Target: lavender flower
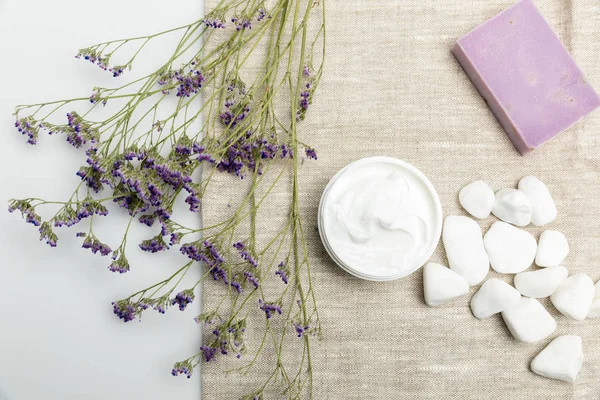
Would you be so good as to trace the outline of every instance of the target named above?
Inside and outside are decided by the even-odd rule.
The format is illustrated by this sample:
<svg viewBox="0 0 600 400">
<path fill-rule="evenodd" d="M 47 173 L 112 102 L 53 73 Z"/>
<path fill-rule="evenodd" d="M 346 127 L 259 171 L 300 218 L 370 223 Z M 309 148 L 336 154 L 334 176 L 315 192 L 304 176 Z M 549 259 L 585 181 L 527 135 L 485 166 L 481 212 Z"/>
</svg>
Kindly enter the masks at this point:
<svg viewBox="0 0 600 400">
<path fill-rule="evenodd" d="M 176 95 L 178 97 L 189 97 L 193 94 L 197 94 L 202 87 L 202 85 L 205 79 L 203 75 L 200 71 L 195 70 L 191 70 L 187 75 L 177 74 L 176 79 L 179 84 Z"/>
<path fill-rule="evenodd" d="M 90 97 L 90 103 L 94 104 L 101 100 L 101 94 L 99 90 L 95 90 Z"/>
<path fill-rule="evenodd" d="M 103 70 L 108 70 L 108 65 L 110 56 L 104 56 L 99 52 L 95 49 L 89 48 L 81 49 L 75 58 L 80 59 L 82 58 L 98 66 Z"/>
<path fill-rule="evenodd" d="M 109 246 L 101 242 L 93 235 L 88 235 L 85 239 L 83 243 L 82 248 L 91 250 L 94 255 L 98 253 L 102 256 L 106 256 L 110 254 L 112 250 Z"/>
<path fill-rule="evenodd" d="M 78 216 L 78 212 L 71 205 L 66 206 L 55 215 L 54 220 L 54 227 L 61 227 L 65 226 L 70 227 L 80 222 L 82 220 Z"/>
<path fill-rule="evenodd" d="M 168 236 L 172 233 L 173 227 L 172 229 L 172 224 L 170 221 L 166 221 L 161 223 L 161 230 L 160 235 L 164 237 L 164 236 Z"/>
<path fill-rule="evenodd" d="M 239 177 L 243 179 L 246 172 L 255 172 L 260 175 L 262 172 L 260 160 L 273 159 L 279 154 L 283 158 L 288 157 L 292 157 L 291 149 L 285 145 L 281 145 L 263 138 L 255 137 L 253 131 L 249 130 L 235 142 L 227 142 L 228 147 L 226 152 L 217 163 L 216 167 L 218 171 L 228 173 Z M 229 116 L 222 122 L 227 123 Z M 221 117 L 226 116 L 223 113 Z"/>
<path fill-rule="evenodd" d="M 311 77 L 312 73 L 311 68 L 307 65 L 306 64 L 303 68 L 303 76 L 304 78 L 308 78 Z"/>
<path fill-rule="evenodd" d="M 167 245 L 164 241 L 162 235 L 158 235 L 151 239 L 144 240 L 139 246 L 142 250 L 148 252 L 152 253 L 156 253 L 168 249 Z"/>
<path fill-rule="evenodd" d="M 188 379 L 191 378 L 193 370 L 193 366 L 189 360 L 185 361 L 176 363 L 173 368 L 171 372 L 172 377 L 173 376 L 180 376 L 178 375 L 186 376 Z"/>
<path fill-rule="evenodd" d="M 37 143 L 40 127 L 41 127 L 38 121 L 37 121 L 31 116 L 19 119 L 15 122 L 15 126 L 19 132 L 28 137 L 27 143 L 33 145 Z"/>
<path fill-rule="evenodd" d="M 210 154 L 204 153 L 198 155 L 197 160 L 198 161 L 200 162 L 207 161 L 211 163 L 215 163 L 215 161 Z"/>
<path fill-rule="evenodd" d="M 241 293 L 243 292 L 242 285 L 238 282 L 232 280 L 229 284 L 229 285 L 235 289 L 237 293 Z"/>
<path fill-rule="evenodd" d="M 258 12 L 257 21 L 260 22 L 264 19 L 268 17 L 268 18 L 272 18 L 271 17 L 267 12 L 264 7 L 258 10 Z"/>
<path fill-rule="evenodd" d="M 170 219 L 172 211 L 170 209 L 162 208 L 157 208 L 155 212 L 155 214 L 159 221 L 164 222 Z"/>
<path fill-rule="evenodd" d="M 193 290 L 188 289 L 181 292 L 176 295 L 174 299 L 171 300 L 171 305 L 178 305 L 180 311 L 184 311 L 186 307 L 194 301 L 195 297 Z"/>
<path fill-rule="evenodd" d="M 91 167 L 81 167 L 76 174 L 82 180 L 86 182 L 87 186 L 91 188 L 96 194 L 103 188 L 102 179 L 101 175 Z"/>
<path fill-rule="evenodd" d="M 247 281 L 251 283 L 256 289 L 259 288 L 260 284 L 258 279 L 251 273 L 247 271 L 245 272 L 244 273 L 245 278 L 246 276 Z"/>
<path fill-rule="evenodd" d="M 289 270 L 287 267 L 287 263 L 283 260 L 278 266 L 278 268 L 276 272 L 275 271 L 275 275 L 277 275 L 281 278 L 284 283 L 284 284 L 288 284 L 288 276 Z"/>
<path fill-rule="evenodd" d="M 307 325 L 303 325 L 297 322 L 293 322 L 293 325 L 296 333 L 299 338 L 303 337 L 307 332 L 310 328 L 311 327 Z"/>
<path fill-rule="evenodd" d="M 305 83 L 303 89 L 300 93 L 300 96 L 298 100 L 298 108 L 296 117 L 298 121 L 303 120 L 310 105 L 312 101 L 312 95 L 314 90 L 313 85 L 314 78 L 312 68 L 306 64 L 303 69 L 303 77 L 306 82 Z"/>
<path fill-rule="evenodd" d="M 244 29 L 252 29 L 252 25 L 251 21 L 248 17 L 244 16 L 245 17 L 233 17 L 230 21 L 236 25 L 236 31 L 240 31 Z"/>
<path fill-rule="evenodd" d="M 200 206 L 201 202 L 199 198 L 197 197 L 195 193 L 191 193 L 185 200 L 185 201 L 189 206 L 189 210 L 193 212 L 195 212 L 199 211 Z"/>
<path fill-rule="evenodd" d="M 172 234 L 171 232 L 169 243 L 170 246 L 175 246 L 173 245 L 179 244 L 183 236 L 184 235 L 178 232 L 173 232 Z"/>
<path fill-rule="evenodd" d="M 78 207 L 76 217 L 80 220 L 84 219 L 93 215 L 105 216 L 108 215 L 108 209 L 100 203 L 96 201 L 91 197 L 87 197 Z"/>
<path fill-rule="evenodd" d="M 141 216 L 140 215 L 139 222 L 148 226 L 149 227 L 150 227 L 154 224 L 155 220 L 155 216 L 150 214 L 146 214 Z"/>
<path fill-rule="evenodd" d="M 305 149 L 306 155 L 309 159 L 312 159 L 317 160 L 317 155 L 316 151 L 312 148 L 307 148 Z"/>
<path fill-rule="evenodd" d="M 204 358 L 205 362 L 209 362 L 214 360 L 216 356 L 218 349 L 213 347 L 207 346 L 203 346 L 200 348 Z"/>
<path fill-rule="evenodd" d="M 181 253 L 193 260 L 205 263 L 208 266 L 213 268 L 213 275 L 216 281 L 218 279 L 223 278 L 220 266 L 224 263 L 224 259 L 218 250 L 216 245 L 208 241 L 204 241 L 201 246 L 198 242 L 184 244 L 180 248 Z M 228 285 L 228 282 L 225 275 L 224 279 Z"/>
<path fill-rule="evenodd" d="M 255 268 L 259 267 L 258 266 L 258 261 L 252 256 L 248 250 L 246 250 L 246 246 L 242 243 L 238 242 L 233 245 L 233 246 L 238 252 L 241 258 L 248 262 L 251 265 Z"/>
<path fill-rule="evenodd" d="M 184 156 L 188 156 L 192 154 L 192 148 L 185 144 L 179 143 L 175 145 L 173 149 L 176 154 Z"/>
<path fill-rule="evenodd" d="M 180 247 L 180 252 L 184 255 L 185 255 L 189 258 L 196 261 L 203 261 L 202 258 L 202 254 L 197 245 L 198 244 L 192 243 L 188 243 L 190 244 L 185 244 Z"/>
<path fill-rule="evenodd" d="M 29 201 L 25 200 L 11 200 L 9 204 L 8 211 L 12 213 L 17 210 L 19 210 L 25 219 L 27 223 L 30 223 L 37 227 L 41 226 L 41 217 L 35 212 L 35 208 Z"/>
<path fill-rule="evenodd" d="M 246 103 L 242 102 L 238 102 L 230 99 L 226 101 L 224 105 L 225 109 L 220 115 L 219 117 L 224 126 L 231 129 L 235 127 L 240 123 L 245 120 L 248 114 L 251 110 L 250 106 Z"/>
<path fill-rule="evenodd" d="M 123 320 L 123 322 L 128 322 L 133 320 L 140 316 L 142 311 L 142 307 L 137 303 L 133 303 L 128 299 L 122 300 L 112 303 L 113 308 L 113 312 L 118 318 Z"/>
<path fill-rule="evenodd" d="M 56 129 L 56 130 L 67 134 L 67 142 L 71 144 L 74 148 L 79 148 L 86 144 L 89 141 L 96 142 L 99 137 L 99 131 L 75 112 L 73 111 L 67 114 L 67 125 Z"/>
<path fill-rule="evenodd" d="M 122 254 L 114 261 L 109 265 L 108 269 L 112 272 L 117 272 L 121 274 L 128 272 L 130 270 L 130 266 L 128 261 L 124 254 L 120 253 Z"/>
<path fill-rule="evenodd" d="M 52 228 L 49 222 L 45 222 L 43 223 L 42 223 L 39 229 L 40 235 L 40 241 L 45 240 L 46 240 L 46 243 L 52 247 L 56 247 L 58 238 L 56 234 L 52 232 Z"/>
<path fill-rule="evenodd" d="M 216 245 L 208 241 L 204 241 L 203 243 L 204 247 L 208 250 L 213 259 L 221 264 L 224 262 L 224 259 L 217 249 Z"/>
<path fill-rule="evenodd" d="M 203 19 L 203 21 L 204 25 L 210 28 L 217 29 L 225 29 L 226 27 L 225 20 L 224 22 L 221 16 L 221 18 L 214 16 L 208 16 Z"/>
<path fill-rule="evenodd" d="M 281 314 L 282 314 L 282 311 L 281 306 L 275 303 L 267 303 L 265 302 L 261 299 L 259 299 L 259 308 L 265 312 L 267 319 L 270 319 L 274 313 Z"/>
<path fill-rule="evenodd" d="M 126 67 L 127 66 L 115 66 L 109 69 L 109 70 L 113 75 L 113 77 L 117 78 L 123 74 Z"/>
</svg>

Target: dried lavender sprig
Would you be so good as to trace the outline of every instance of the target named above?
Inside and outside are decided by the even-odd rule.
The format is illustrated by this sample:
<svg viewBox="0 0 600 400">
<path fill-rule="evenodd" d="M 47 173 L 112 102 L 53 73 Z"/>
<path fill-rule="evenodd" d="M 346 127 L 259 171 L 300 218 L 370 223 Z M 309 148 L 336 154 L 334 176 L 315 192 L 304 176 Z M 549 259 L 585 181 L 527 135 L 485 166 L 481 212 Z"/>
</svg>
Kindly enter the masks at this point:
<svg viewBox="0 0 600 400">
<path fill-rule="evenodd" d="M 262 160 L 271 160 L 268 164 L 280 154 L 290 159 L 293 166 L 294 181 L 296 183 L 299 147 L 296 123 L 299 118 L 292 118 L 291 126 L 285 128 L 278 117 L 274 117 L 277 113 L 273 103 L 273 99 L 277 91 L 283 88 L 286 83 L 290 85 L 292 116 L 297 116 L 298 107 L 303 108 L 303 103 L 298 103 L 298 98 L 307 98 L 299 93 L 300 82 L 294 86 L 290 77 L 294 75 L 290 68 L 293 57 L 288 57 L 289 61 L 284 79 L 278 80 L 277 75 L 284 52 L 292 52 L 295 47 L 293 44 L 298 36 L 302 36 L 301 68 L 308 64 L 304 51 L 312 52 L 319 36 L 324 37 L 324 28 L 320 29 L 310 46 L 306 41 L 307 20 L 310 9 L 318 3 L 310 4 L 302 20 L 300 16 L 300 1 L 278 1 L 274 9 L 267 12 L 263 9 L 258 13 L 257 22 L 267 24 L 277 21 L 282 27 L 288 25 L 292 27 L 291 39 L 286 43 L 280 34 L 276 41 L 275 48 L 281 50 L 275 52 L 272 60 L 267 62 L 266 72 L 263 77 L 258 77 L 247 93 L 251 93 L 255 96 L 261 92 L 260 87 L 264 86 L 270 89 L 262 92 L 266 94 L 256 107 L 247 105 L 239 107 L 222 117 L 206 119 L 213 122 L 204 125 L 202 129 L 210 149 L 206 156 L 200 155 L 196 161 L 216 165 L 221 161 L 221 170 L 242 177 L 247 174 L 253 176 L 253 186 L 246 198 L 249 202 L 251 209 L 249 218 L 253 227 L 256 216 L 256 212 L 265 198 L 258 201 L 254 198 L 255 188 L 260 182 L 256 178 L 257 174 L 265 173 L 260 166 Z M 116 194 L 113 198 L 132 215 L 131 221 L 134 215 L 150 211 L 155 214 L 154 220 L 162 218 L 162 234 L 184 234 L 173 230 L 183 226 L 170 221 L 169 210 L 176 196 L 183 190 L 190 189 L 194 192 L 198 191 L 198 195 L 190 194 L 188 204 L 195 209 L 210 179 L 196 186 L 189 182 L 189 187 L 183 188 L 186 182 L 172 181 L 170 174 L 164 175 L 161 185 L 148 186 L 146 182 L 131 174 L 136 169 L 121 171 L 121 165 L 114 169 L 114 160 L 126 154 L 115 150 L 122 147 L 124 152 L 131 145 L 136 144 L 141 150 L 145 150 L 151 138 L 155 129 L 160 131 L 158 137 L 158 149 L 162 150 L 172 137 L 176 143 L 198 115 L 186 120 L 181 126 L 175 127 L 173 123 L 168 131 L 163 128 L 168 124 L 161 121 L 152 121 L 152 129 L 141 136 L 143 140 L 133 139 L 135 130 L 143 121 L 131 121 L 126 109 L 140 107 L 141 99 L 158 94 L 167 95 L 164 88 L 153 90 L 152 86 L 157 81 L 150 75 L 138 95 L 117 95 L 113 92 L 105 97 L 106 92 L 93 96 L 93 107 L 115 98 L 131 98 L 125 109 L 103 122 L 104 126 L 91 122 L 87 123 L 86 114 L 83 115 L 85 125 L 83 131 L 100 132 L 101 136 L 113 129 L 109 138 L 104 140 L 94 134 L 88 138 L 79 135 L 81 130 L 76 128 L 77 122 L 67 125 L 74 130 L 72 144 L 77 147 L 85 145 L 86 140 L 94 145 L 99 142 L 98 146 L 88 154 L 89 161 L 80 174 L 83 183 L 92 191 L 101 190 L 103 185 L 110 187 Z M 315 294 L 310 288 L 304 293 L 300 280 L 296 279 L 302 271 L 306 271 L 308 267 L 301 225 L 297 210 L 297 192 L 295 183 L 294 197 L 292 205 L 292 217 L 289 229 L 294 232 L 293 245 L 287 254 L 292 256 L 293 273 L 290 279 L 291 286 L 286 284 L 280 299 L 262 303 L 269 304 L 269 309 L 280 302 L 290 287 L 293 288 L 293 302 L 288 303 L 295 307 L 297 298 L 302 318 L 293 317 L 304 325 L 314 313 L 307 314 L 307 297 Z M 169 297 L 164 294 L 154 297 L 156 293 L 174 280 L 177 280 L 169 293 L 173 291 L 183 276 L 177 279 L 172 277 L 121 302 L 116 302 L 116 311 L 125 320 L 132 320 L 139 316 L 143 310 L 151 307 L 161 312 L 165 311 Z M 256 291 L 245 292 L 241 290 L 236 290 L 243 299 L 231 312 L 230 316 L 234 317 L 242 311 L 252 297 L 259 294 L 264 299 L 260 284 L 262 274 L 256 275 L 248 270 L 239 272 L 239 276 L 231 273 L 227 266 L 225 277 L 218 269 L 210 268 L 209 273 L 217 273 L 230 289 L 237 283 L 241 289 L 244 283 L 256 289 Z M 236 30 L 230 37 L 237 40 L 236 35 L 242 35 L 251 39 L 236 41 L 242 45 L 232 50 L 238 70 L 244 63 L 238 50 L 250 44 L 253 37 L 259 40 L 265 35 L 260 23 L 251 27 L 243 22 L 242 29 Z M 284 366 L 279 366 L 274 369 L 274 374 L 278 371 L 291 378 L 285 380 L 290 397 L 300 395 L 306 383 L 310 394 L 312 383 L 310 375 L 312 370 L 308 367 L 309 375 L 305 378 L 300 378 L 300 371 L 295 377 L 286 373 Z M 213 61 L 208 60 L 204 65 L 213 75 L 224 74 L 231 76 L 238 76 L 236 69 L 232 73 L 217 60 L 228 59 L 219 52 L 232 42 L 227 40 L 223 47 L 217 45 L 217 50 L 209 54 L 215 56 Z M 190 96 L 188 104 L 180 102 L 177 109 L 172 115 L 176 116 L 181 111 L 187 109 L 196 96 L 193 82 L 179 80 L 179 98 Z M 218 85 L 219 79 L 206 79 L 199 83 L 212 86 L 207 104 L 211 104 L 209 114 L 213 110 L 212 103 L 217 102 L 221 105 L 222 95 L 228 88 Z M 264 251 L 256 252 L 254 248 L 256 241 L 254 227 L 250 240 L 250 252 L 241 256 L 247 268 L 258 268 L 259 264 L 252 254 L 264 254 Z M 232 218 L 216 226 L 226 231 L 235 232 L 235 225 L 246 221 L 246 215 L 238 209 Z M 208 361 L 216 355 L 216 348 L 209 343 L 200 350 L 203 357 L 192 357 L 192 359 Z M 149 167 L 142 170 L 163 174 L 163 169 L 155 170 L 156 155 L 151 155 L 152 163 L 147 163 L 147 153 L 136 161 Z M 251 143 L 249 152 L 243 140 L 250 130 L 255 131 L 257 126 L 261 136 L 257 142 Z M 33 117 L 46 105 L 68 105 L 74 100 L 69 100 L 62 103 L 58 102 L 35 105 L 39 108 L 34 112 Z M 182 364 L 173 371 L 182 371 L 189 376 L 195 364 L 191 363 L 189 368 Z M 226 15 L 228 11 L 227 6 L 233 5 L 225 1 L 214 13 Z M 176 51 L 176 55 L 185 49 L 190 39 L 182 40 Z M 220 130 L 215 128 L 214 121 L 220 121 L 224 130 L 222 136 L 216 133 Z M 281 359 L 283 335 L 276 350 L 279 361 Z M 304 145 L 307 157 L 312 158 L 314 150 L 308 146 Z M 39 125 L 28 125 L 44 129 L 46 122 L 43 116 L 39 121 Z M 269 379 L 264 386 L 254 393 L 261 396 L 271 379 Z M 100 59 L 101 68 L 108 68 L 107 58 Z M 95 238 L 90 227 L 90 232 L 85 239 L 93 242 Z M 315 87 L 319 79 L 322 66 L 315 73 Z M 189 164 L 187 160 L 182 160 L 193 171 L 199 164 Z M 245 163 L 246 172 L 242 173 L 237 162 Z M 239 15 L 254 15 L 251 10 L 241 11 Z M 175 304 L 185 303 L 190 297 L 182 297 Z M 160 189 L 163 185 L 170 188 L 165 195 Z M 304 341 L 306 353 L 310 356 L 308 341 Z M 118 65 L 112 72 L 120 76 L 121 72 Z M 289 321 L 292 311 L 291 306 L 285 314 Z M 299 371 L 305 370 L 304 357 L 303 356 Z M 219 232 L 209 234 L 210 237 L 219 238 Z M 157 288 L 148 298 L 146 291 Z M 178 87 L 167 85 L 167 92 Z M 250 276 L 260 283 L 257 288 Z M 273 328 L 267 323 L 265 333 Z M 131 299 L 137 295 L 141 298 L 135 302 Z M 174 241 L 180 240 L 180 236 L 175 235 Z M 241 283 L 239 277 L 244 277 L 245 281 Z M 110 171 L 111 177 L 103 176 Z M 231 104 L 226 108 L 231 109 L 235 104 Z M 134 127 L 120 130 L 124 126 Z M 275 18 L 265 18 L 266 14 Z M 186 155 L 179 151 L 178 156 Z M 215 260 L 220 259 L 211 253 Z M 89 101 L 89 98 L 77 99 Z M 198 132 L 194 139 L 200 137 Z M 273 29 L 277 29 L 277 25 L 273 25 Z M 156 248 L 149 243 L 151 249 Z M 222 81 L 229 85 L 226 79 Z M 121 247 L 114 252 L 120 252 Z M 232 170 L 226 165 L 233 166 Z"/>
</svg>

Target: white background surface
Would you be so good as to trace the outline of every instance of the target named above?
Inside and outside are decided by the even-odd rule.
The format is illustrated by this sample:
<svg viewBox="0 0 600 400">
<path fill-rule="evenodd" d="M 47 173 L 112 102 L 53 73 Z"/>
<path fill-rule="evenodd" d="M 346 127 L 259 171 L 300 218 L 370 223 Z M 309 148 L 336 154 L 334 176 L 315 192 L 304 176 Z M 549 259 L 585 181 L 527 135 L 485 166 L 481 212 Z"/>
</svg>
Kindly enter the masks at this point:
<svg viewBox="0 0 600 400">
<path fill-rule="evenodd" d="M 200 327 L 193 322 L 193 317 L 200 312 L 198 301 L 184 313 L 172 308 L 166 315 L 148 314 L 141 320 L 124 324 L 112 314 L 111 303 L 168 276 L 186 261 L 178 254 L 148 255 L 136 248 L 140 240 L 154 236 L 154 231 L 137 223 L 129 246 L 132 271 L 124 275 L 110 273 L 106 268 L 110 261 L 80 248 L 80 240 L 73 238 L 77 229 L 60 229 L 59 248 L 53 249 L 38 241 L 37 228 L 25 224 L 18 213 L 10 214 L 6 211 L 8 199 L 32 196 L 57 200 L 65 200 L 80 180 L 74 174 L 85 161 L 83 153 L 72 148 L 60 137 L 40 135 L 39 144 L 33 147 L 15 130 L 12 113 L 15 105 L 72 97 L 89 96 L 94 85 L 110 85 L 113 77 L 84 61 L 73 58 L 79 48 L 108 40 L 153 33 L 194 21 L 202 15 L 202 2 L 198 0 L 0 0 L 0 75 L 2 79 L 0 90 L 0 257 L 0 387 L 10 400 L 43 400 L 200 399 L 200 381 L 197 372 L 190 380 L 169 376 L 173 362 L 184 359 L 196 352 L 200 345 Z M 127 221 L 126 217 L 111 215 L 98 226 L 103 238 L 115 249 Z M 166 56 L 170 46 L 163 46 L 145 57 Z"/>
</svg>

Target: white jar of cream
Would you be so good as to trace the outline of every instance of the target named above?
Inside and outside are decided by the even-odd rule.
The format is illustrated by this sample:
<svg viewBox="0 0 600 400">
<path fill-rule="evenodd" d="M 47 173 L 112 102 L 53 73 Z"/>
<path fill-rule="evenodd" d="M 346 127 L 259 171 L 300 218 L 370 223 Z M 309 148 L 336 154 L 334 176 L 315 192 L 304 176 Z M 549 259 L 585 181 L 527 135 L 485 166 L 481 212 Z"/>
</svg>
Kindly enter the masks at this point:
<svg viewBox="0 0 600 400">
<path fill-rule="evenodd" d="M 319 206 L 318 225 L 321 238 L 328 253 L 339 266 L 351 274 L 367 280 L 384 281 L 397 279 L 410 274 L 422 266 L 431 256 L 439 242 L 442 228 L 442 211 L 439 198 L 433 186 L 423 173 L 410 164 L 395 158 L 385 157 L 372 157 L 359 160 L 345 167 L 334 176 L 325 189 Z"/>
</svg>

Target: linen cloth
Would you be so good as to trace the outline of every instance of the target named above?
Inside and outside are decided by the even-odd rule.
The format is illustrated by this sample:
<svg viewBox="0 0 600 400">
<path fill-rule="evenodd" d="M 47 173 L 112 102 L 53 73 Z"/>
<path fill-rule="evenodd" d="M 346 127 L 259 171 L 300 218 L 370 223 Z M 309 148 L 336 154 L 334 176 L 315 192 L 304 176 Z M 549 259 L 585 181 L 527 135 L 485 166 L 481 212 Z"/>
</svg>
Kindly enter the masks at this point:
<svg viewBox="0 0 600 400">
<path fill-rule="evenodd" d="M 328 256 L 321 243 L 317 232 L 317 209 L 321 194 L 330 177 L 345 165 L 364 157 L 380 155 L 396 157 L 414 164 L 428 176 L 439 193 L 445 215 L 465 215 L 458 202 L 458 191 L 476 178 L 487 181 L 494 190 L 515 186 L 521 177 L 531 173 L 546 182 L 560 211 L 557 220 L 545 228 L 564 231 L 572 249 L 564 265 L 572 272 L 588 273 L 596 283 L 600 278 L 600 111 L 595 113 L 525 158 L 519 155 L 449 50 L 458 38 L 515 2 L 506 0 L 330 0 L 326 2 L 328 39 L 325 73 L 306 120 L 298 127 L 303 140 L 318 149 L 319 161 L 305 162 L 301 170 L 301 201 L 319 310 L 323 326 L 323 340 L 313 345 L 315 399 L 507 399 L 600 400 L 600 319 L 577 322 L 560 315 L 547 298 L 541 301 L 558 322 L 558 330 L 549 338 L 533 345 L 515 341 L 499 315 L 479 322 L 469 311 L 470 295 L 436 308 L 428 308 L 423 301 L 422 270 L 395 282 L 377 283 L 360 280 L 342 271 Z M 600 89 L 600 2 L 593 0 L 536 0 L 536 4 L 572 54 L 594 87 Z M 572 333 L 583 337 L 584 364 L 577 382 L 573 385 L 540 377 L 528 371 L 530 362 L 554 337 Z M 203 399 L 236 399 L 268 375 L 273 361 L 268 355 L 251 375 L 224 374 L 222 370 L 236 366 L 235 362 L 224 361 L 202 366 Z M 280 185 L 267 206 L 275 219 L 260 226 L 258 236 L 272 237 L 286 216 L 290 185 Z M 224 183 L 219 194 L 204 200 L 204 223 L 216 220 L 238 193 Z M 218 294 L 209 283 L 204 287 L 204 303 L 215 303 Z M 441 243 L 431 260 L 448 265 Z M 492 273 L 488 276 L 512 282 L 514 276 Z M 495 219 L 481 222 L 484 233 Z M 527 227 L 537 238 L 543 229 Z M 266 398 L 287 398 L 277 392 Z M 217 1 L 207 0 L 208 11 Z M 263 320 L 264 313 L 249 317 Z"/>
</svg>

